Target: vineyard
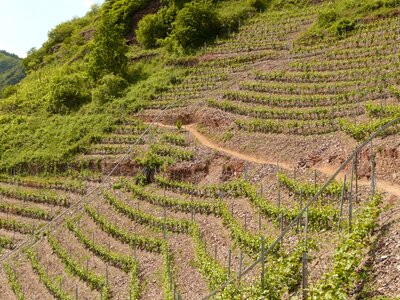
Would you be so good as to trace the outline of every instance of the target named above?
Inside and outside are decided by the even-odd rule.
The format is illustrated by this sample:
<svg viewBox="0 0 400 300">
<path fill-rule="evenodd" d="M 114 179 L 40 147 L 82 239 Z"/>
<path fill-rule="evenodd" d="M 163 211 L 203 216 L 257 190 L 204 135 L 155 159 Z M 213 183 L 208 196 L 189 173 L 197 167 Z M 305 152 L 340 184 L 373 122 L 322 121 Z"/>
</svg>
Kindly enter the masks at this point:
<svg viewBox="0 0 400 300">
<path fill-rule="evenodd" d="M 224 35 L 201 47 L 196 54 L 168 58 L 162 66 L 172 68 L 170 84 L 155 90 L 142 102 L 132 101 L 130 91 L 110 109 L 113 117 L 101 118 L 108 111 L 99 109 L 99 120 L 89 119 L 87 127 L 100 122 L 103 129 L 90 134 L 83 145 L 75 145 L 72 159 L 41 166 L 34 161 L 0 169 L 0 299 L 259 299 L 396 299 L 400 298 L 399 263 L 399 228 L 400 172 L 399 147 L 400 125 L 399 12 L 358 20 L 355 32 L 343 38 L 322 40 L 310 46 L 302 42 L 303 36 L 318 19 L 319 12 L 328 4 L 322 3 L 295 9 L 251 11 L 251 16 Z M 140 50 L 138 55 L 130 57 L 131 62 L 157 64 L 164 54 L 153 50 Z M 0 112 L 6 119 L 6 113 L 0 105 Z M 144 99 L 149 91 L 142 89 Z"/>
</svg>

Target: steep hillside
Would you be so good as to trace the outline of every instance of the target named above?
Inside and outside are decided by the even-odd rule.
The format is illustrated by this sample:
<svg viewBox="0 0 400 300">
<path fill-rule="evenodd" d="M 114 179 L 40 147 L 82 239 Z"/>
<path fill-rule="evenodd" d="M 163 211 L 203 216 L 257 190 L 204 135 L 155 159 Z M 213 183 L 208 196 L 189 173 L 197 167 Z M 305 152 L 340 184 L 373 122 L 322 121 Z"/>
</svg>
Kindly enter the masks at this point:
<svg viewBox="0 0 400 300">
<path fill-rule="evenodd" d="M 102 7 L 96 6 L 84 17 L 61 24 L 49 32 L 49 40 L 24 60 L 28 74 L 0 104 L 0 299 L 355 299 L 397 299 L 400 295 L 398 272 L 398 234 L 400 190 L 400 108 L 400 59 L 398 48 L 400 8 L 391 0 L 286 1 L 171 1 L 107 0 Z M 387 123 L 392 124 L 373 138 L 368 137 Z"/>
<path fill-rule="evenodd" d="M 25 75 L 21 60 L 18 56 L 14 55 L 0 49 L 0 98 L 4 87 L 18 83 Z"/>
</svg>

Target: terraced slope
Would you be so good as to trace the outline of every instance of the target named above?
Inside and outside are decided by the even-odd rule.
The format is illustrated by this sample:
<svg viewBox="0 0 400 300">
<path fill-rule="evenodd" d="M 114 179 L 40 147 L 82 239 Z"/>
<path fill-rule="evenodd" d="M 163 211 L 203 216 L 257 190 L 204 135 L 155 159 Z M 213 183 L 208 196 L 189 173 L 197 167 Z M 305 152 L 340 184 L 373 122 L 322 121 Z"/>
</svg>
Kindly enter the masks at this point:
<svg viewBox="0 0 400 300">
<path fill-rule="evenodd" d="M 309 167 L 327 161 L 330 165 L 339 163 L 347 157 L 358 141 L 362 141 L 384 124 L 399 115 L 397 93 L 399 82 L 398 70 L 399 56 L 396 44 L 398 33 L 398 16 L 361 21 L 356 33 L 342 40 L 310 46 L 303 46 L 297 41 L 316 19 L 317 6 L 303 10 L 275 12 L 260 14 L 227 41 L 218 41 L 217 45 L 208 47 L 206 52 L 195 61 L 188 77 L 171 91 L 163 94 L 162 99 L 172 101 L 177 97 L 187 97 L 180 102 L 192 109 L 190 115 L 177 108 L 173 118 L 170 113 L 163 122 L 171 123 L 180 118 L 187 123 L 197 123 L 199 131 L 205 133 L 213 140 L 240 152 L 255 153 L 262 157 L 267 156 L 272 160 L 283 160 Z M 385 133 L 390 136 L 379 142 L 382 150 L 378 155 L 378 172 L 388 180 L 393 180 L 398 184 L 398 162 L 395 158 L 399 152 L 397 137 L 400 126 L 395 126 Z M 192 98 L 197 99 L 192 106 Z"/>
<path fill-rule="evenodd" d="M 308 210 L 307 217 L 295 219 L 355 145 L 357 141 L 398 115 L 393 85 L 398 86 L 398 56 L 395 45 L 396 18 L 380 19 L 360 25 L 359 34 L 333 44 L 323 44 L 313 47 L 301 47 L 295 42 L 316 18 L 315 7 L 302 10 L 261 13 L 229 38 L 207 47 L 202 55 L 190 62 L 188 75 L 172 88 L 157 94 L 144 111 L 133 113 L 108 128 L 106 133 L 92 138 L 93 144 L 69 166 L 62 178 L 13 176 L 13 170 L 0 178 L 0 244 L 1 250 L 0 299 L 200 299 L 223 287 L 213 298 L 218 299 L 352 299 L 372 299 L 380 296 L 394 299 L 400 296 L 397 275 L 385 260 L 393 263 L 397 253 L 393 237 L 397 229 L 398 165 L 398 124 L 362 153 L 354 163 L 358 173 L 349 165 Z M 242 277 L 242 273 L 268 248 L 294 219 L 295 223 L 266 258 Z M 377 177 L 377 190 L 391 195 L 375 193 L 370 186 L 375 169 Z M 378 218 L 383 208 L 388 208 L 383 219 Z M 377 163 L 371 165 L 372 150 Z"/>
</svg>

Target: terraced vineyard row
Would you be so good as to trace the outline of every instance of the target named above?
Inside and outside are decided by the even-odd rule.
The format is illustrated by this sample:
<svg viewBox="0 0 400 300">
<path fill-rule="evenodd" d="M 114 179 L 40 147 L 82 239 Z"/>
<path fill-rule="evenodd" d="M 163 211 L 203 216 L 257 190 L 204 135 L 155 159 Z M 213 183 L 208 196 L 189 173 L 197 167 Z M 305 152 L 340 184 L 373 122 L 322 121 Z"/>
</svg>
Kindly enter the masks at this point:
<svg viewBox="0 0 400 300">
<path fill-rule="evenodd" d="M 183 173 L 165 173 L 165 166 L 179 170 L 180 166 L 189 167 L 201 162 L 212 161 L 218 163 L 219 157 L 196 144 L 190 137 L 183 135 L 177 130 L 153 127 L 143 137 L 146 142 L 151 135 L 151 144 L 134 144 L 142 150 L 135 161 L 142 172 L 133 177 L 114 178 L 112 188 L 95 195 L 74 217 L 67 217 L 64 224 L 55 228 L 32 247 L 16 256 L 8 263 L 1 280 L 9 283 L 2 287 L 2 292 L 15 295 L 21 299 L 31 299 L 39 296 L 43 299 L 73 299 L 77 296 L 86 299 L 174 299 L 179 295 L 184 299 L 196 299 L 219 287 L 229 278 L 234 278 L 255 259 L 259 258 L 261 247 L 268 247 L 286 224 L 295 218 L 301 208 L 319 187 L 298 181 L 311 175 L 306 173 L 294 179 L 284 173 L 277 173 L 272 167 L 262 183 L 262 189 L 246 179 L 234 178 L 230 181 L 210 184 L 185 182 L 180 179 Z M 74 187 L 93 186 L 93 181 L 80 182 L 68 180 L 3 176 L 3 203 L 18 201 L 24 208 L 19 210 L 16 205 L 1 205 L 7 215 L 2 222 L 2 244 L 4 254 L 58 213 L 78 199 L 78 195 L 69 191 Z M 261 270 L 257 268 L 240 284 L 231 284 L 222 292 L 221 297 L 235 297 L 245 292 L 257 298 L 267 291 L 274 291 L 273 298 L 278 299 L 285 293 L 297 294 L 300 290 L 302 258 L 304 248 L 301 231 L 295 229 L 268 259 L 264 281 L 268 287 L 261 287 Z M 337 235 L 336 229 L 339 223 L 346 229 L 347 205 L 342 206 L 343 215 L 339 214 L 339 201 L 343 190 L 349 189 L 338 183 L 334 183 L 318 204 L 308 211 L 308 248 L 318 258 L 324 251 L 323 239 Z M 123 125 L 113 130 L 125 134 L 128 127 L 134 133 L 148 126 L 137 122 L 134 127 Z M 354 204 L 356 210 L 367 200 L 364 191 L 360 191 L 359 203 Z M 102 161 L 117 159 L 118 153 L 102 157 Z M 320 275 L 331 268 L 327 266 L 317 271 Z M 317 291 L 319 276 L 315 276 L 315 281 Z M 41 192 L 45 186 L 52 191 Z M 335 236 L 335 245 L 339 243 L 339 238 Z M 39 199 L 38 190 L 44 196 Z"/>
<path fill-rule="evenodd" d="M 186 124 L 195 120 L 204 134 L 217 138 L 246 133 L 253 144 L 255 136 L 268 142 L 279 136 L 334 136 L 340 130 L 357 140 L 363 140 L 381 126 L 398 117 L 399 56 L 396 46 L 398 19 L 389 17 L 359 24 L 356 34 L 340 41 L 328 41 L 312 47 L 298 44 L 298 37 L 316 21 L 319 6 L 297 10 L 261 13 L 227 37 L 205 47 L 203 55 L 186 59 L 172 59 L 168 64 L 189 66 L 186 73 L 167 89 L 159 92 L 141 108 L 145 110 L 129 114 L 91 140 L 91 145 L 60 175 L 24 176 L 14 169 L 0 178 L 0 299 L 201 299 L 213 292 L 212 299 L 326 299 L 346 299 L 370 280 L 361 264 L 373 246 L 371 236 L 376 228 L 384 195 L 376 193 L 374 143 L 368 151 L 361 152 L 343 171 L 348 176 L 331 182 L 319 197 L 315 197 L 327 179 L 323 173 L 297 165 L 291 171 L 287 165 L 246 162 L 223 153 L 224 148 L 210 149 L 202 145 Z M 152 124 L 145 121 L 158 120 L 157 113 L 168 107 L 174 107 L 161 115 L 176 127 Z M 386 131 L 386 135 L 397 135 L 400 129 L 399 123 Z M 314 203 L 299 217 L 314 196 Z"/>
</svg>

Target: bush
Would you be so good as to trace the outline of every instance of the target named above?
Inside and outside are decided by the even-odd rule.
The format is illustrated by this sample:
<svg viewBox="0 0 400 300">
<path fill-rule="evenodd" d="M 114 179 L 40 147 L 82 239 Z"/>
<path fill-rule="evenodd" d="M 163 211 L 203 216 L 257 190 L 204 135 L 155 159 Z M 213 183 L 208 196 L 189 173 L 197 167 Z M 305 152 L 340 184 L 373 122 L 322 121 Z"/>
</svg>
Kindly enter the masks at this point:
<svg viewBox="0 0 400 300">
<path fill-rule="evenodd" d="M 352 31 L 356 28 L 356 24 L 354 21 L 350 21 L 350 20 L 346 18 L 342 18 L 333 25 L 332 28 L 333 31 L 337 37 L 344 37 L 346 36 Z"/>
<path fill-rule="evenodd" d="M 339 16 L 335 9 L 331 7 L 329 8 L 327 8 L 321 11 L 318 16 L 318 24 L 320 27 L 327 28 L 331 26 L 338 18 Z"/>
<path fill-rule="evenodd" d="M 138 28 L 136 32 L 136 36 L 139 43 L 146 48 L 154 48 L 157 44 L 157 40 L 162 39 L 167 37 L 172 30 L 172 23 L 176 16 L 177 12 L 174 6 L 168 8 L 162 8 L 155 14 L 150 14 L 144 17 L 138 24 Z"/>
<path fill-rule="evenodd" d="M 128 85 L 128 82 L 123 78 L 119 76 L 111 74 L 107 74 L 100 80 L 100 84 L 97 88 L 93 90 L 92 95 L 92 100 L 100 104 L 103 104 L 107 102 L 111 101 L 116 98 L 121 97 L 124 93 L 124 91 Z"/>
<path fill-rule="evenodd" d="M 212 1 L 195 1 L 186 4 L 183 9 L 178 12 L 176 20 L 173 24 L 172 38 L 177 41 L 178 44 L 184 48 L 196 47 L 201 45 L 211 37 L 215 37 L 219 32 L 221 24 L 216 11 L 213 7 Z"/>
<path fill-rule="evenodd" d="M 61 75 L 54 78 L 50 84 L 50 91 L 49 96 L 48 111 L 52 113 L 67 113 L 73 110 L 78 108 L 90 99 L 89 89 L 87 85 L 88 80 L 87 76 L 80 73 L 69 75 Z"/>
<path fill-rule="evenodd" d="M 270 1 L 266 0 L 247 0 L 248 4 L 254 8 L 258 10 L 262 10 L 266 8 Z"/>
<path fill-rule="evenodd" d="M 17 91 L 17 86 L 15 85 L 11 85 L 4 87 L 2 91 L 2 92 L 0 99 L 1 97 L 3 98 L 7 98 L 16 93 Z"/>
<path fill-rule="evenodd" d="M 162 24 L 158 14 L 149 14 L 142 19 L 138 24 L 138 28 L 136 32 L 137 41 L 146 49 L 153 48 L 156 46 L 156 42 L 157 40 L 163 32 Z"/>
<path fill-rule="evenodd" d="M 125 34 L 129 33 L 132 23 L 133 17 L 137 12 L 145 7 L 149 2 L 149 0 L 107 0 L 102 6 L 102 17 L 108 19 L 112 22 L 112 26 L 119 24 L 123 24 L 123 30 Z"/>
</svg>

